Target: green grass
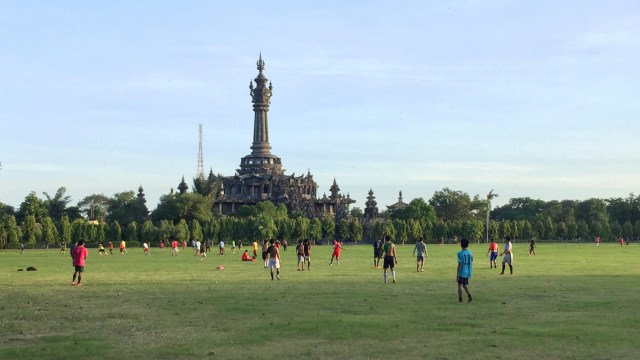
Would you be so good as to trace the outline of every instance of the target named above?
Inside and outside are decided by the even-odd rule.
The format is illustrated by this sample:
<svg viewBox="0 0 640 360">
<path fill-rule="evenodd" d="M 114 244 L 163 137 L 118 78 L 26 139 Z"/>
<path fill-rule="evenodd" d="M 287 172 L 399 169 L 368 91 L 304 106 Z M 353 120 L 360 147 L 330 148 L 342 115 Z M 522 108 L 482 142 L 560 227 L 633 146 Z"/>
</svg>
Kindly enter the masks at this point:
<svg viewBox="0 0 640 360">
<path fill-rule="evenodd" d="M 340 266 L 328 266 L 331 250 L 325 246 L 313 247 L 312 271 L 298 272 L 293 248 L 283 254 L 282 281 L 271 281 L 261 262 L 241 263 L 239 254 L 223 256 L 211 255 L 200 263 L 189 249 L 173 259 L 168 250 L 152 249 L 152 256 L 144 256 L 141 249 L 132 249 L 124 256 L 99 257 L 96 250 L 91 248 L 82 287 L 70 286 L 72 269 L 70 257 L 55 250 L 28 250 L 21 256 L 17 250 L 0 250 L 0 359 L 180 359 L 347 358 L 362 359 L 379 358 L 402 359 L 640 359 L 638 343 L 640 323 L 640 245 L 625 246 L 581 244 L 540 244 L 537 257 L 527 256 L 528 244 L 515 244 L 515 274 L 499 276 L 497 269 L 489 269 L 485 245 L 471 245 L 476 260 L 470 285 L 475 301 L 458 304 L 455 279 L 457 245 L 430 245 L 424 273 L 416 273 L 412 246 L 398 246 L 397 284 L 382 284 L 382 270 L 372 269 L 371 246 L 352 246 L 343 251 Z M 15 271 L 28 266 L 38 267 L 38 272 Z M 226 267 L 222 272 L 214 269 L 220 263 Z"/>
</svg>

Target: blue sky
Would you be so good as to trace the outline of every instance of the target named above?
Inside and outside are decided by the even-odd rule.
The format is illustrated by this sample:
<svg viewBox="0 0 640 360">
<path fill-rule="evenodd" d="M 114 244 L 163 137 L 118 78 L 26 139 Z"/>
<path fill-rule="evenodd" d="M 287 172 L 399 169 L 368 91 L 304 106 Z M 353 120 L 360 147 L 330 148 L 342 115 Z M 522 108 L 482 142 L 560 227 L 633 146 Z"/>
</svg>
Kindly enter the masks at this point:
<svg viewBox="0 0 640 360">
<path fill-rule="evenodd" d="M 363 207 L 369 188 L 373 189 L 380 208 L 395 202 L 401 189 L 407 202 L 420 196 L 426 200 L 444 187 L 484 196 L 493 188 L 499 195 L 493 205 L 505 204 L 510 198 L 527 196 L 547 200 L 623 197 L 640 191 L 640 121 L 640 3 L 633 1 L 324 1 L 320 2 L 270 1 L 0 1 L 0 201 L 17 207 L 30 191 L 53 193 L 64 185 L 74 204 L 89 194 L 108 194 L 144 187 L 150 209 L 185 176 L 191 182 L 197 171 L 198 124 L 203 124 L 204 169 L 231 176 L 252 144 L 253 114 L 248 85 L 257 74 L 255 63 L 261 52 L 274 89 L 269 117 L 271 152 L 281 157 L 288 174 L 312 172 L 322 194 L 328 191 L 333 179 Z"/>
</svg>

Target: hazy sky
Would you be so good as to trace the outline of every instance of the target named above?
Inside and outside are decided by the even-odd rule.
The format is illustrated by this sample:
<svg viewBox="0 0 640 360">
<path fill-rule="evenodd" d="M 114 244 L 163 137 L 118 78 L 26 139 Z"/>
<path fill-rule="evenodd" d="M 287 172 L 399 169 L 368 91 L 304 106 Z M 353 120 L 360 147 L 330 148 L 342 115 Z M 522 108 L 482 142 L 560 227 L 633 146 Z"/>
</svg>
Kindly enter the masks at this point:
<svg viewBox="0 0 640 360">
<path fill-rule="evenodd" d="M 406 202 L 419 196 L 426 200 L 444 187 L 484 196 L 493 188 L 499 195 L 493 205 L 505 204 L 510 198 L 527 196 L 547 200 L 623 197 L 640 191 L 640 2 L 634 1 L 79 1 L 0 1 L 0 201 L 17 207 L 30 191 L 53 193 L 64 185 L 74 205 L 87 195 L 101 193 L 108 195 L 144 187 L 150 209 L 185 176 L 190 186 L 197 170 L 198 124 L 203 124 L 204 169 L 231 176 L 252 144 L 253 113 L 248 85 L 257 74 L 255 62 L 261 52 L 266 64 L 265 74 L 274 84 L 269 121 L 272 153 L 281 157 L 288 174 L 312 172 L 321 193 L 328 192 L 333 180 L 363 208 L 369 188 L 373 189 L 380 209 L 395 202 L 401 189 Z"/>
</svg>

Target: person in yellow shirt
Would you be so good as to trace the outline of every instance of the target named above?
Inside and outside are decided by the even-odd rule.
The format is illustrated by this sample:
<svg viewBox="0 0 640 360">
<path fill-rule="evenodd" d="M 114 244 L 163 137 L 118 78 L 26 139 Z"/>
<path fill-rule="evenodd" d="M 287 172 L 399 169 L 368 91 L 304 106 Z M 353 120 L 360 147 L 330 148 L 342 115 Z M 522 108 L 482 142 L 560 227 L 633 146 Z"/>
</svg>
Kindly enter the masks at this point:
<svg viewBox="0 0 640 360">
<path fill-rule="evenodd" d="M 257 257 L 258 244 L 257 241 L 254 240 L 253 244 L 252 242 L 253 250 L 253 254 L 254 258 L 258 258 Z"/>
<path fill-rule="evenodd" d="M 122 254 L 126 253 L 126 243 L 123 239 L 120 243 L 119 247 L 121 255 L 124 255 Z"/>
</svg>

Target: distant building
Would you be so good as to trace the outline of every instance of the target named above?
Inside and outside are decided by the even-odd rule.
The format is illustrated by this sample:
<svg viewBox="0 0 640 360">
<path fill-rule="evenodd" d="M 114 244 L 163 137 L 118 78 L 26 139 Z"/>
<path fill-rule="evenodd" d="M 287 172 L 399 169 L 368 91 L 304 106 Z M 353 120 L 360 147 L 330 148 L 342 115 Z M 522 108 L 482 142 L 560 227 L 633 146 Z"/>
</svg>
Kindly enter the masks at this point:
<svg viewBox="0 0 640 360">
<path fill-rule="evenodd" d="M 271 147 L 269 141 L 268 114 L 273 87 L 263 73 L 265 63 L 260 56 L 257 62 L 258 75 L 250 84 L 250 94 L 252 98 L 254 115 L 253 143 L 251 147 L 251 153 L 241 158 L 240 167 L 233 176 L 226 176 L 221 178 L 221 184 L 215 198 L 214 210 L 222 214 L 233 214 L 241 205 L 254 205 L 259 202 L 268 200 L 277 205 L 285 204 L 290 211 L 302 211 L 310 217 L 322 217 L 331 213 L 338 221 L 348 215 L 349 205 L 356 202 L 349 195 L 343 196 L 335 180 L 330 188 L 330 197 L 324 195 L 318 199 L 317 192 L 318 186 L 310 172 L 305 175 L 286 175 L 282 163 L 281 158 L 271 153 Z"/>
<path fill-rule="evenodd" d="M 406 208 L 408 205 L 407 203 L 403 202 L 403 200 L 402 191 L 399 191 L 398 202 L 394 203 L 396 204 L 388 205 L 386 206 L 389 211 L 393 211 L 393 210 Z"/>
</svg>

